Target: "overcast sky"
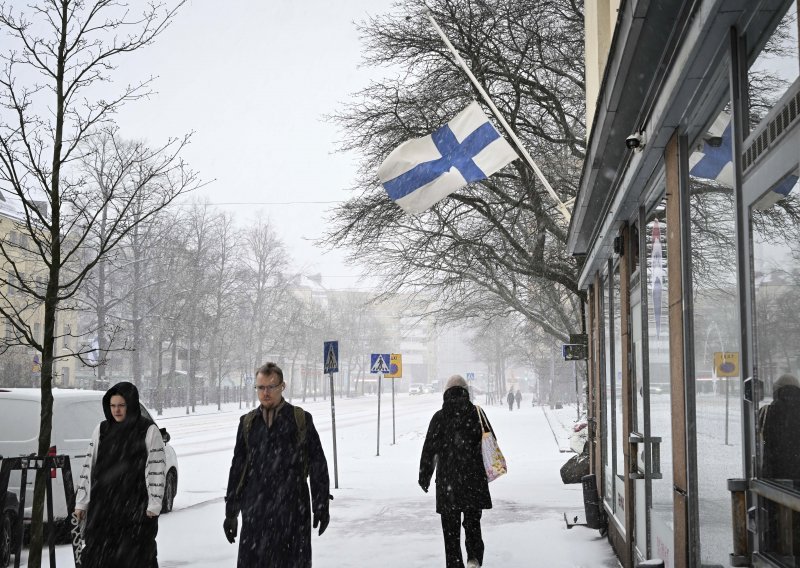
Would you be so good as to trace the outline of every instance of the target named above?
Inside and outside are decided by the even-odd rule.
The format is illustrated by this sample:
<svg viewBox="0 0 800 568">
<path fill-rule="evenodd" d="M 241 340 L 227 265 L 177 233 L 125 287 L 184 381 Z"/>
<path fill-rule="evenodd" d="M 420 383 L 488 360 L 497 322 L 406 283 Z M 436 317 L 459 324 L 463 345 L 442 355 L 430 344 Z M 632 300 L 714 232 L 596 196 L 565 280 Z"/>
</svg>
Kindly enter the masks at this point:
<svg viewBox="0 0 800 568">
<path fill-rule="evenodd" d="M 171 27 L 150 48 L 119 59 L 114 83 L 123 84 L 156 74 L 155 95 L 148 100 L 130 103 L 117 116 L 124 137 L 146 139 L 155 144 L 190 131 L 196 132 L 184 156 L 205 180 L 215 180 L 200 193 L 214 203 L 244 203 L 224 206 L 242 218 L 252 218 L 259 209 L 268 215 L 296 261 L 296 268 L 323 273 L 326 288 L 364 287 L 355 282 L 355 269 L 343 267 L 343 254 L 337 251 L 323 255 L 310 241 L 323 234 L 325 210 L 335 203 L 346 198 L 354 177 L 357 156 L 336 154 L 337 127 L 322 120 L 377 73 L 373 70 L 360 69 L 360 43 L 353 22 L 390 10 L 391 0 L 304 0 L 300 2 L 292 0 L 228 0 L 223 3 L 206 0 L 190 0 L 180 11 Z"/>
</svg>

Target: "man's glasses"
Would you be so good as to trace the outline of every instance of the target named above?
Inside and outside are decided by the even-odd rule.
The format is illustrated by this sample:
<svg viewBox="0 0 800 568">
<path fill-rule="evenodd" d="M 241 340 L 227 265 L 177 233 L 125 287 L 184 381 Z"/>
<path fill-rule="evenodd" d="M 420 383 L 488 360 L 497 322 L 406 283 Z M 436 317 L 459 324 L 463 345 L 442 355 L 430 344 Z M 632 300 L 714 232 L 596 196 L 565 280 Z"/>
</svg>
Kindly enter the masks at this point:
<svg viewBox="0 0 800 568">
<path fill-rule="evenodd" d="M 283 386 L 283 382 L 279 384 L 275 385 L 260 385 L 254 386 L 255 390 L 262 392 L 267 391 L 271 393 L 275 391 Z"/>
</svg>

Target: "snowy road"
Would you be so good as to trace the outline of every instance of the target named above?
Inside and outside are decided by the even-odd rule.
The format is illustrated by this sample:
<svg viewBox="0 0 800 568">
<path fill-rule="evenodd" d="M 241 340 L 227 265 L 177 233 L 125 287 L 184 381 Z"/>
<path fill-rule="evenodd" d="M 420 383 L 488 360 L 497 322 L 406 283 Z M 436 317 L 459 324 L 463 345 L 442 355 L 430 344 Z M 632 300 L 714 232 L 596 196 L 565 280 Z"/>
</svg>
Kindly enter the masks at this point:
<svg viewBox="0 0 800 568">
<path fill-rule="evenodd" d="M 412 567 L 427 568 L 444 566 L 443 544 L 433 491 L 425 495 L 417 485 L 418 460 L 430 417 L 441 405 L 441 394 L 410 396 L 404 393 L 396 398 L 396 445 L 392 445 L 391 395 L 382 396 L 381 455 L 376 457 L 377 398 L 373 397 L 336 401 L 339 489 L 332 489 L 331 524 L 324 536 L 312 539 L 315 568 Z M 486 408 L 509 464 L 509 474 L 490 484 L 494 508 L 483 513 L 483 533 L 486 546 L 485 567 L 605 568 L 618 566 L 608 543 L 596 531 L 579 528 L 566 530 L 561 513 L 583 514 L 581 485 L 562 485 L 558 470 L 570 454 L 560 453 L 542 409 L 523 404 L 521 409 L 510 412 L 500 405 Z M 185 566 L 211 568 L 236 565 L 236 546 L 228 544 L 223 535 L 224 504 L 223 498 L 238 420 L 243 410 L 231 404 L 219 412 L 210 407 L 198 408 L 198 413 L 187 417 L 182 409 L 172 409 L 157 421 L 169 430 L 181 470 L 174 512 L 161 518 L 158 539 L 160 567 L 165 568 Z M 333 463 L 330 404 L 323 400 L 302 402 L 294 400 L 312 414 L 327 454 L 333 487 Z M 58 549 L 58 566 L 72 566 L 69 546 Z"/>
</svg>

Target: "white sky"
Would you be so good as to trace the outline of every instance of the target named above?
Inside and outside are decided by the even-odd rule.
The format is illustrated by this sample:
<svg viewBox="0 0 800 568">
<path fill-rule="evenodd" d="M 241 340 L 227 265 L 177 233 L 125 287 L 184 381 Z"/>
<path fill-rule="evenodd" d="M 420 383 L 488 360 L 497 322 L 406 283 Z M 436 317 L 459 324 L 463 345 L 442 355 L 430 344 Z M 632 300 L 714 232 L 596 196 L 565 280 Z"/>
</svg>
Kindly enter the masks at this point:
<svg viewBox="0 0 800 568">
<path fill-rule="evenodd" d="M 435 510 L 435 484 L 426 495 L 417 485 L 419 459 L 429 421 L 442 404 L 442 393 L 411 396 L 404 392 L 396 396 L 396 443 L 392 445 L 392 403 L 390 394 L 382 397 L 380 456 L 376 456 L 377 440 L 377 397 L 336 398 L 336 412 L 339 489 L 334 488 L 330 401 L 293 400 L 311 413 L 326 454 L 331 480 L 331 524 L 323 536 L 312 535 L 313 565 L 319 568 L 362 568 L 373 565 L 388 568 L 437 568 L 445 565 L 440 519 Z M 581 484 L 563 485 L 558 470 L 574 453 L 563 453 L 575 414 L 574 405 L 555 411 L 531 405 L 530 394 L 525 393 L 520 409 L 509 412 L 504 405 L 485 408 L 508 464 L 508 474 L 489 484 L 494 508 L 483 513 L 482 532 L 486 548 L 484 565 L 491 567 L 610 568 L 619 566 L 608 542 L 595 530 L 577 527 L 567 531 L 562 514 L 584 516 Z M 174 511 L 159 520 L 158 549 L 160 567 L 216 568 L 235 565 L 238 545 L 229 545 L 223 535 L 224 506 L 223 499 L 240 414 L 247 411 L 232 403 L 216 413 L 216 406 L 198 407 L 197 415 L 185 416 L 183 408 L 167 409 L 157 424 L 168 429 L 179 461 L 179 482 Z M 63 544 L 57 548 L 57 566 L 70 566 L 71 547 Z"/>
<path fill-rule="evenodd" d="M 343 267 L 343 254 L 337 251 L 324 255 L 308 239 L 318 238 L 325 228 L 324 213 L 334 204 L 251 205 L 255 203 L 338 201 L 346 199 L 355 174 L 356 156 L 333 155 L 339 135 L 334 125 L 323 122 L 323 115 L 335 111 L 350 94 L 365 86 L 375 71 L 360 70 L 360 43 L 353 22 L 389 10 L 391 0 L 347 0 L 343 2 L 273 0 L 269 2 L 190 0 L 180 11 L 171 27 L 150 48 L 120 59 L 114 80 L 120 85 L 156 75 L 155 94 L 150 99 L 129 104 L 117 115 L 124 137 L 145 138 L 155 144 L 190 131 L 196 132 L 184 156 L 205 180 L 216 180 L 199 194 L 214 203 L 248 203 L 225 207 L 243 218 L 252 218 L 259 210 L 267 213 L 296 261 L 296 268 L 323 274 L 326 288 L 357 287 L 354 268 Z"/>
</svg>

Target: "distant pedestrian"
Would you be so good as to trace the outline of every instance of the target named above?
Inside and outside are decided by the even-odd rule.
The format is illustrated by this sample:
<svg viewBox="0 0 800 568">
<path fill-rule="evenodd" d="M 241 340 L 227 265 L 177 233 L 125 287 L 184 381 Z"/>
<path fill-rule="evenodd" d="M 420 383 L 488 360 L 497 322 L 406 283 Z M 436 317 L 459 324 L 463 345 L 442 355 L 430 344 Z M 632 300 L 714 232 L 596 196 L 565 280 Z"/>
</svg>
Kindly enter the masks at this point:
<svg viewBox="0 0 800 568">
<path fill-rule="evenodd" d="M 130 382 L 121 382 L 111 387 L 102 398 L 102 405 L 106 419 L 95 428 L 79 477 L 79 484 L 76 493 L 75 515 L 79 522 L 85 517 L 85 547 L 81 554 L 81 567 L 86 568 L 158 568 L 156 538 L 163 498 L 165 459 L 163 438 L 155 424 L 141 414 L 138 389 Z"/>
<path fill-rule="evenodd" d="M 508 392 L 507 397 L 507 402 L 509 409 L 509 411 L 513 411 L 513 407 L 515 400 L 515 395 L 513 389 Z"/>
<path fill-rule="evenodd" d="M 520 405 L 522 400 L 522 395 L 520 390 L 519 389 L 516 391 L 515 398 L 517 404 L 517 408 L 520 409 Z"/>
<path fill-rule="evenodd" d="M 421 455 L 418 483 L 426 493 L 435 469 L 436 475 L 436 511 L 440 514 L 444 539 L 447 568 L 464 568 L 461 546 L 460 525 L 464 527 L 466 548 L 468 559 L 467 568 L 476 568 L 482 566 L 484 551 L 480 522 L 483 509 L 493 508 L 481 451 L 482 427 L 479 412 L 484 412 L 470 402 L 466 381 L 458 374 L 449 379 L 444 392 L 442 408 L 433 415 L 429 426 Z M 491 431 L 491 426 L 483 413 L 486 423 Z"/>
<path fill-rule="evenodd" d="M 314 426 L 311 414 L 286 402 L 281 394 L 285 386 L 282 370 L 275 363 L 268 363 L 257 369 L 255 386 L 260 403 L 259 407 L 241 417 L 237 434 L 226 494 L 226 517 L 223 526 L 226 538 L 234 544 L 238 528 L 238 513 L 242 512 L 242 527 L 237 567 L 310 568 L 312 564 L 311 543 L 311 519 L 313 510 L 313 525 L 322 535 L 329 523 L 329 480 L 327 464 L 319 436 Z M 310 499 L 307 477 L 310 477 L 311 495 Z"/>
</svg>

